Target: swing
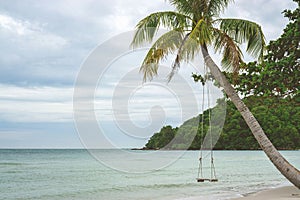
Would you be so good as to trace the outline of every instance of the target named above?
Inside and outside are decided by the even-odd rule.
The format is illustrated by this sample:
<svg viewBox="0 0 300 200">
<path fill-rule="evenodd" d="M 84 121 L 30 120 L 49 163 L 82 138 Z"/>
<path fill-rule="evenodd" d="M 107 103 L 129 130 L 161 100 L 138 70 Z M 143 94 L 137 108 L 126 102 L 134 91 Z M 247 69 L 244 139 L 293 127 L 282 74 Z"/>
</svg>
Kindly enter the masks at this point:
<svg viewBox="0 0 300 200">
<path fill-rule="evenodd" d="M 202 164 L 203 156 L 203 151 L 204 123 L 204 113 L 205 87 L 205 80 L 207 78 L 203 78 L 205 79 L 202 81 L 202 106 L 202 114 L 201 133 L 201 145 L 199 161 L 198 175 L 197 179 L 196 177 L 197 182 L 203 182 L 207 181 L 212 182 L 218 182 L 218 180 L 216 176 L 216 173 L 214 163 L 213 153 L 212 134 L 211 114 L 210 105 L 210 101 L 209 97 L 210 93 L 209 92 L 209 87 L 207 83 L 206 89 L 207 88 L 208 116 L 209 129 L 208 131 L 210 142 L 210 178 L 204 178 L 203 173 L 203 168 Z M 205 68 L 204 66 L 205 71 L 204 74 L 206 74 L 207 68 L 206 70 L 206 65 L 204 64 Z M 199 123 L 200 121 L 201 120 L 199 116 Z"/>
</svg>

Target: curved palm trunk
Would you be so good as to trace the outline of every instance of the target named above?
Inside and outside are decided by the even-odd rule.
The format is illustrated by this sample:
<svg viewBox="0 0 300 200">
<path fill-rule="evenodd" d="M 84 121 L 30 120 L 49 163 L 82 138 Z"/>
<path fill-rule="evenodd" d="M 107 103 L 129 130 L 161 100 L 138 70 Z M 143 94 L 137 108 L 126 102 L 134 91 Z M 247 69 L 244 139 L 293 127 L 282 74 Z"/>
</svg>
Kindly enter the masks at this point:
<svg viewBox="0 0 300 200">
<path fill-rule="evenodd" d="M 239 111 L 246 122 L 257 141 L 262 149 L 279 171 L 292 183 L 298 188 L 300 189 L 300 171 L 288 162 L 277 150 L 265 134 L 259 123 L 253 115 L 248 108 L 243 102 L 227 79 L 214 62 L 208 53 L 205 46 L 202 46 L 201 50 L 206 63 L 214 77 L 224 89 L 225 92 L 234 104 Z"/>
</svg>

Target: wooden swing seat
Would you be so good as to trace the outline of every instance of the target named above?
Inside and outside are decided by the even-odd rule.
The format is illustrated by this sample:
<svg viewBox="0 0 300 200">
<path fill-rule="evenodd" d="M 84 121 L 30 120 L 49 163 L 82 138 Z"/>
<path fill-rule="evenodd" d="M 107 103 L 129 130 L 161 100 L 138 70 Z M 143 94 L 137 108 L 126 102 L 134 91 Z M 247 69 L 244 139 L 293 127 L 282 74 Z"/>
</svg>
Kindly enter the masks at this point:
<svg viewBox="0 0 300 200">
<path fill-rule="evenodd" d="M 218 182 L 218 179 L 214 179 L 202 178 L 197 178 L 197 180 L 196 178 L 197 182 L 203 182 L 207 181 L 212 182 Z"/>
</svg>

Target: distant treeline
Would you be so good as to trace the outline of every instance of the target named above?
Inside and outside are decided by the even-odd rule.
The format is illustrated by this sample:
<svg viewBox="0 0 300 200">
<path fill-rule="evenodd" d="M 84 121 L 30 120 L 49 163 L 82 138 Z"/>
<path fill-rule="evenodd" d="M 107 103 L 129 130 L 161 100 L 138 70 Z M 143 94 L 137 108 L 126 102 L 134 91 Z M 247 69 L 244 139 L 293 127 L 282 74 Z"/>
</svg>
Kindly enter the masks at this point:
<svg viewBox="0 0 300 200">
<path fill-rule="evenodd" d="M 278 149 L 285 150 L 291 150 L 300 149 L 300 97 L 299 95 L 292 98 L 264 97 L 251 96 L 244 99 L 245 102 L 259 122 L 272 142 Z M 193 150 L 200 149 L 202 134 L 202 122 L 203 125 L 204 134 L 206 134 L 209 126 L 208 117 L 209 110 L 204 111 L 204 121 L 202 121 L 202 114 L 186 121 L 182 126 L 174 128 L 170 126 L 163 127 L 159 132 L 154 134 L 145 146 L 145 149 L 188 149 Z M 226 115 L 224 127 L 215 127 L 221 125 L 215 124 L 217 125 L 212 124 L 212 130 L 217 131 L 222 128 L 220 137 L 214 148 L 214 149 L 235 150 L 256 150 L 260 148 L 254 137 L 238 111 L 230 101 L 226 101 Z M 210 112 L 217 116 L 220 111 L 219 115 L 222 116 L 223 112 L 221 108 L 222 101 L 218 101 L 218 105 L 211 109 Z"/>
</svg>

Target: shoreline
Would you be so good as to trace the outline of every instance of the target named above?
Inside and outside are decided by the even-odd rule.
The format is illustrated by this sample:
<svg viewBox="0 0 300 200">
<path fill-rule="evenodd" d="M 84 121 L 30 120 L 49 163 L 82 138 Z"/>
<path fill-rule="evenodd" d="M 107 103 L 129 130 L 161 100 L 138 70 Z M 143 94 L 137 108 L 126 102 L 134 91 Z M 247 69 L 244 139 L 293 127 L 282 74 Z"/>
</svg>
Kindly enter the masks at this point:
<svg viewBox="0 0 300 200">
<path fill-rule="evenodd" d="M 300 200 L 300 190 L 294 186 L 283 186 L 285 187 L 274 188 L 257 192 L 255 193 L 247 194 L 242 197 L 237 198 L 233 198 L 230 200 Z"/>
<path fill-rule="evenodd" d="M 165 148 L 158 149 L 160 148 L 155 149 L 151 149 L 143 147 L 141 148 L 131 148 L 127 149 L 125 148 L 124 150 L 141 151 L 200 151 L 200 149 L 163 149 Z M 213 151 L 264 151 L 261 149 L 213 149 Z M 279 147 L 278 151 L 300 151 L 300 149 L 280 149 Z M 202 149 L 205 151 L 210 151 L 210 149 Z"/>
</svg>

